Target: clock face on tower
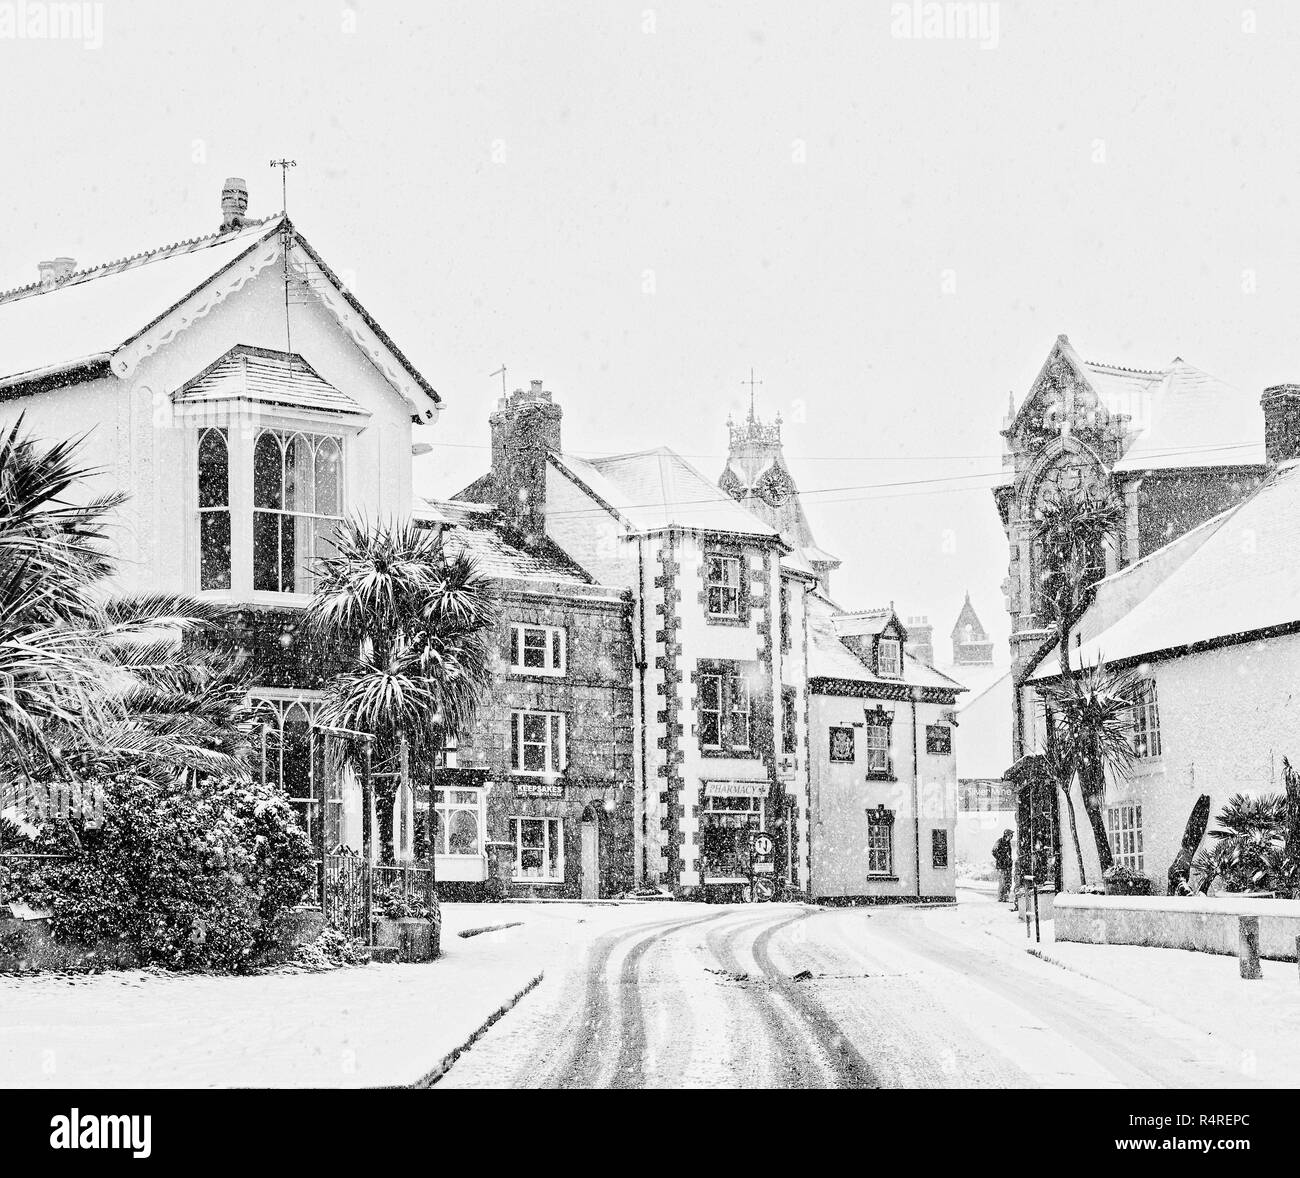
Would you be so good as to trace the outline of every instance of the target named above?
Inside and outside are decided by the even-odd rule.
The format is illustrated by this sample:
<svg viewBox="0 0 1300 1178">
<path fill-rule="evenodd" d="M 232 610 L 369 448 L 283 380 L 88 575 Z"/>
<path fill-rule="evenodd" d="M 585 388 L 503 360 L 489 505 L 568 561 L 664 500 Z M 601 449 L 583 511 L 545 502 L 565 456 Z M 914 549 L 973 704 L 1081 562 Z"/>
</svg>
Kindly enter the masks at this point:
<svg viewBox="0 0 1300 1178">
<path fill-rule="evenodd" d="M 775 507 L 779 506 L 793 493 L 794 487 L 788 475 L 780 469 L 773 468 L 761 479 L 757 491 L 769 504 Z"/>
</svg>

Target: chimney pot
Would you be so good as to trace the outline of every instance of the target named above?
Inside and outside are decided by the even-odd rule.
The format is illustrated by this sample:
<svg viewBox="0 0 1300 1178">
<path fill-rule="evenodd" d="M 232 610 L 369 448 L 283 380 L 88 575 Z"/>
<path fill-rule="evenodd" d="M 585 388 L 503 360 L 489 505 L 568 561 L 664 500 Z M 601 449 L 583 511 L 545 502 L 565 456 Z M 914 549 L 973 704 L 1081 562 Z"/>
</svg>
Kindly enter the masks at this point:
<svg viewBox="0 0 1300 1178">
<path fill-rule="evenodd" d="M 74 258 L 63 256 L 38 263 L 38 270 L 42 289 L 47 290 L 53 289 L 65 281 L 76 271 L 76 262 Z"/>
<path fill-rule="evenodd" d="M 222 217 L 221 231 L 226 231 L 241 227 L 245 224 L 248 205 L 248 191 L 246 181 L 239 177 L 229 177 L 224 182 L 221 199 Z"/>
<path fill-rule="evenodd" d="M 1266 460 L 1272 465 L 1300 458 L 1300 384 L 1288 383 L 1271 386 L 1265 389 L 1261 399 L 1265 420 L 1265 444 Z"/>
</svg>

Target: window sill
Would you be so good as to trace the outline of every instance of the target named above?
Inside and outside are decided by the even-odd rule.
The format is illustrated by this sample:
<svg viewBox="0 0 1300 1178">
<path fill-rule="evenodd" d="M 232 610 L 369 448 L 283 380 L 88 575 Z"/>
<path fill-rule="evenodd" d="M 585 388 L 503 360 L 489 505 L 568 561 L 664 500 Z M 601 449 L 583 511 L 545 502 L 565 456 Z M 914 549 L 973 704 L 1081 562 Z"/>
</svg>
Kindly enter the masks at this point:
<svg viewBox="0 0 1300 1178">
<path fill-rule="evenodd" d="M 896 783 L 898 779 L 893 774 L 887 773 L 878 773 L 868 772 L 866 775 L 866 781 L 873 781 L 891 783 Z"/>
<path fill-rule="evenodd" d="M 255 591 L 251 593 L 238 593 L 229 589 L 208 589 L 194 591 L 194 597 L 200 600 L 219 602 L 224 603 L 236 608 L 253 606 L 289 608 L 305 608 L 312 600 L 312 594 L 292 593 L 274 593 L 262 591 Z"/>
<path fill-rule="evenodd" d="M 749 748 L 739 749 L 729 749 L 707 748 L 701 747 L 700 756 L 707 758 L 724 758 L 748 760 L 760 760 L 759 753 Z"/>
<path fill-rule="evenodd" d="M 831 757 L 828 762 L 833 765 L 851 765 L 855 764 L 855 759 L 851 758 L 841 758 Z"/>
<path fill-rule="evenodd" d="M 537 677 L 548 678 L 564 678 L 568 672 L 564 669 L 556 670 L 511 666 L 507 669 L 512 677 L 531 678 Z"/>
<path fill-rule="evenodd" d="M 745 627 L 749 626 L 749 619 L 745 617 L 727 617 L 710 615 L 706 614 L 705 619 L 707 624 L 716 626 Z"/>
<path fill-rule="evenodd" d="M 534 885 L 545 885 L 554 886 L 563 885 L 566 881 L 562 878 L 545 878 L 525 877 L 512 875 L 511 880 L 513 883 Z"/>
<path fill-rule="evenodd" d="M 900 882 L 896 875 L 887 875 L 875 873 L 868 873 L 868 879 L 873 882 Z"/>
</svg>

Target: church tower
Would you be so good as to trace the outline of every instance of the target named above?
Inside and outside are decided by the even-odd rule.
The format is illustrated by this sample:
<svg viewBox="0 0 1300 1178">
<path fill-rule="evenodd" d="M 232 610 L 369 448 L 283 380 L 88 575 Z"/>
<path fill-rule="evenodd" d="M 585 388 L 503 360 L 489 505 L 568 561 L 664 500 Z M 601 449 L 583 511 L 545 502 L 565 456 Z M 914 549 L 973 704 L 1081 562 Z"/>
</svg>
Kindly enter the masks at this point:
<svg viewBox="0 0 1300 1178">
<path fill-rule="evenodd" d="M 964 603 L 951 633 L 954 668 L 993 665 L 993 644 L 976 614 L 967 591 Z"/>
<path fill-rule="evenodd" d="M 729 451 L 727 462 L 719 479 L 719 486 L 744 506 L 779 532 L 782 538 L 820 578 L 822 592 L 829 594 L 829 576 L 842 562 L 817 546 L 800 501 L 797 487 L 783 457 L 781 434 L 782 419 L 778 413 L 770 425 L 756 418 L 752 401 L 748 419 L 738 424 L 728 417 Z"/>
</svg>

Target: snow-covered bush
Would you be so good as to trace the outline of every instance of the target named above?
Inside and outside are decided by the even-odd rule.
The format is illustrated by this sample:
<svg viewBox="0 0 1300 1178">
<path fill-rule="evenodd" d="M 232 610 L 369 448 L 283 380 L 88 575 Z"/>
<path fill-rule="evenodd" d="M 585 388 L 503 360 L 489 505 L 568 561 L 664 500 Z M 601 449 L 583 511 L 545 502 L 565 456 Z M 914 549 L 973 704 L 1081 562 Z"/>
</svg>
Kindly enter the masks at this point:
<svg viewBox="0 0 1300 1178">
<path fill-rule="evenodd" d="M 62 859 L 13 860 L 0 881 L 0 894 L 52 911 L 51 927 L 57 938 L 90 943 L 105 939 L 124 940 L 134 945 L 143 961 L 175 969 L 208 969 L 237 972 L 249 967 L 269 944 L 275 916 L 300 901 L 315 878 L 310 845 L 287 801 L 270 786 L 244 781 L 157 782 L 123 777 L 103 783 L 104 807 L 100 826 L 74 828 L 65 822 L 42 827 L 32 850 L 62 854 Z"/>
</svg>

